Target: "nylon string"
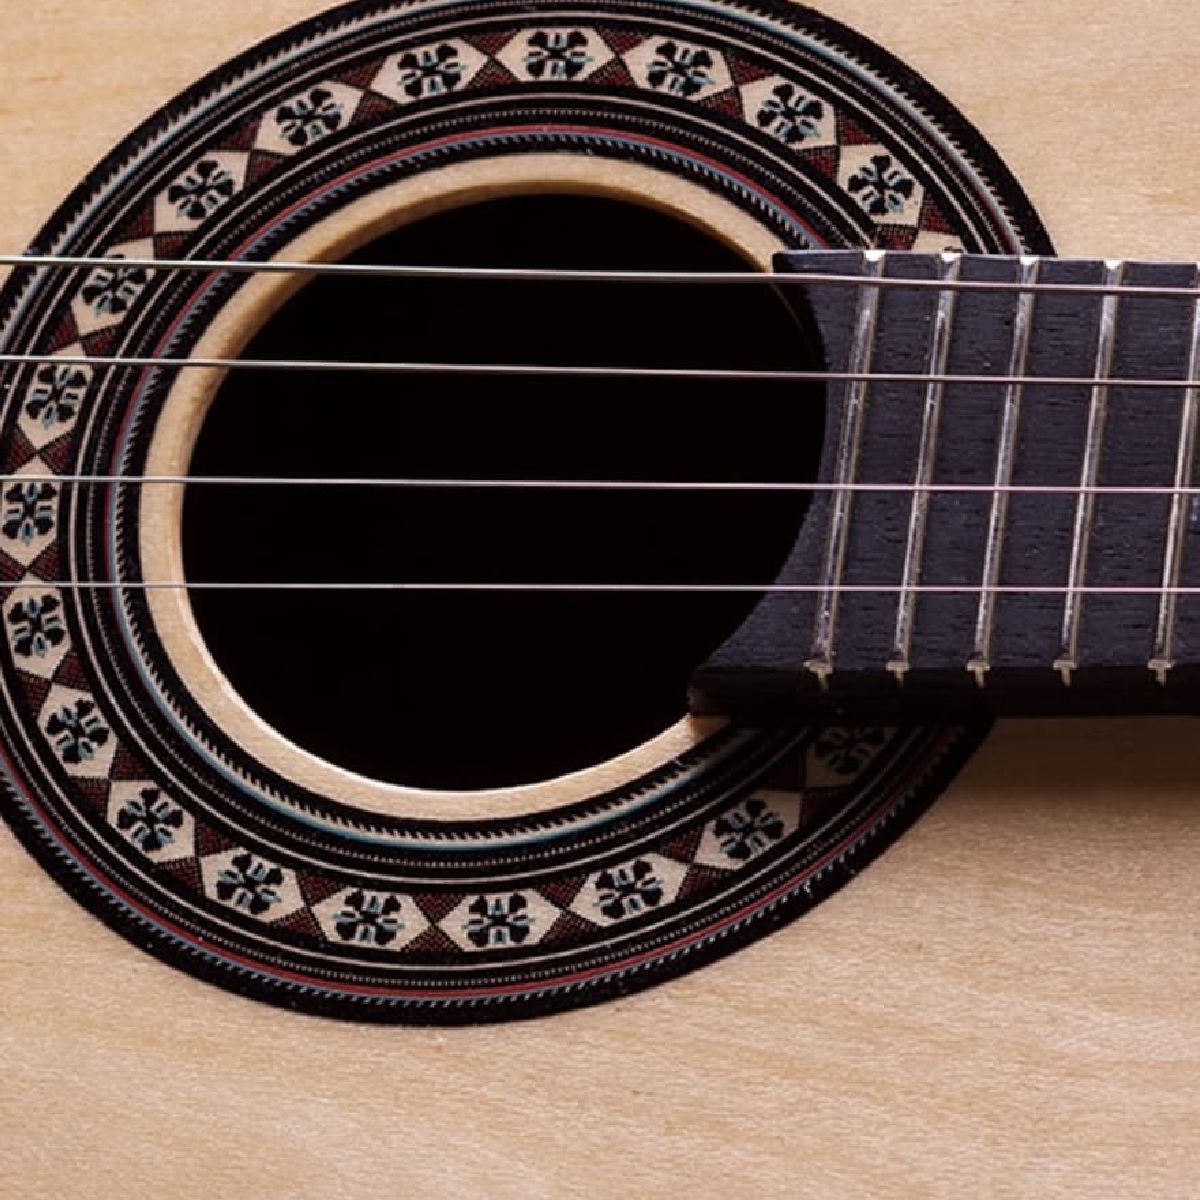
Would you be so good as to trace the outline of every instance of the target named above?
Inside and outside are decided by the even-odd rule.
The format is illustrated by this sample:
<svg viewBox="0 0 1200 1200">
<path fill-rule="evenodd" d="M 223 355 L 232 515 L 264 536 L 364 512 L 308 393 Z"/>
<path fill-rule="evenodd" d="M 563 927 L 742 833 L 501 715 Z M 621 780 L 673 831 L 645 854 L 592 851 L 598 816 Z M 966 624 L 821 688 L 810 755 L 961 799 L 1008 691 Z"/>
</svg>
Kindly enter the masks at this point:
<svg viewBox="0 0 1200 1200">
<path fill-rule="evenodd" d="M 611 367 L 587 365 L 421 362 L 378 362 L 365 360 L 273 359 L 235 359 L 207 357 L 65 355 L 49 353 L 0 353 L 0 366 L 44 365 L 116 368 L 175 368 L 326 373 L 345 372 L 368 374 L 438 374 L 501 377 L 537 377 L 713 381 L 806 382 L 857 382 L 926 385 L 932 383 L 976 386 L 1113 387 L 1143 390 L 1175 390 L 1198 387 L 1200 380 L 1075 376 L 990 375 L 958 373 L 724 369 L 674 367 L 660 368 Z"/>
<path fill-rule="evenodd" d="M 999 281 L 880 278 L 869 280 L 853 274 L 761 271 L 644 271 L 536 268 L 508 268 L 238 260 L 164 259 L 133 257 L 63 256 L 28 254 L 2 254 L 0 266 L 68 269 L 118 266 L 159 271 L 248 274 L 303 274 L 316 276 L 371 277 L 465 281 L 636 284 L 769 285 L 866 286 L 888 289 L 956 291 L 1013 292 L 1191 298 L 1200 298 L 1200 287 L 1145 285 L 1038 282 L 1026 283 Z"/>
<path fill-rule="evenodd" d="M 202 273 L 265 274 L 550 283 L 852 286 L 948 292 L 1044 293 L 1200 299 L 1198 287 L 889 278 L 830 273 L 570 270 L 228 260 L 187 260 L 2 254 L 0 267 L 75 268 L 120 267 Z M 764 371 L 691 368 L 627 368 L 578 365 L 340 361 L 18 354 L 2 353 L 0 366 L 51 364 L 65 366 L 436 374 L 805 382 L 847 382 L 1062 387 L 1099 385 L 1148 390 L 1196 389 L 1197 380 L 906 372 Z M 818 492 L 975 493 L 1172 496 L 1200 496 L 1198 487 L 936 484 L 780 482 L 452 479 L 329 477 L 50 475 L 0 475 L 0 482 L 75 485 L 182 485 L 666 491 Z M 37 582 L 40 587 L 99 590 L 156 589 L 595 593 L 814 593 L 827 590 L 824 584 L 731 584 L 313 581 L 115 581 L 61 580 Z M 1065 594 L 1069 585 L 963 585 L 915 584 L 908 590 L 924 594 Z M 1075 587 L 1083 595 L 1200 595 L 1200 587 Z M 834 584 L 835 590 L 847 593 L 898 594 L 901 584 Z"/>
</svg>

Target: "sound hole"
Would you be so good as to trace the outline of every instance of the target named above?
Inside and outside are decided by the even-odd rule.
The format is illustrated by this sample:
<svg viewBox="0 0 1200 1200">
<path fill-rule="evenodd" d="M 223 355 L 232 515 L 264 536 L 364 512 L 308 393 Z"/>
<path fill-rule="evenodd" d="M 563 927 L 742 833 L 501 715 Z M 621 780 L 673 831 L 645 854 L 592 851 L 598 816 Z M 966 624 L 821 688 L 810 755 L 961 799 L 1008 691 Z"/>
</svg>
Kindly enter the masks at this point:
<svg viewBox="0 0 1200 1200">
<path fill-rule="evenodd" d="M 286 737 L 326 760 L 382 781 L 434 788 L 473 789 L 541 780 L 603 761 L 659 733 L 683 714 L 688 672 L 739 624 L 756 599 L 748 595 L 264 592 L 193 592 L 195 615 L 211 653 L 242 699 Z M 799 480 L 814 476 L 821 431 L 820 394 L 794 383 L 470 378 L 452 374 L 393 375 L 231 372 L 205 421 L 190 469 L 197 475 L 599 480 Z M 805 505 L 803 495 L 783 493 L 250 487 L 192 486 L 185 505 L 184 560 L 191 580 L 395 581 L 565 583 L 759 583 L 772 579 L 792 542 Z M 254 338 L 246 357 L 752 368 L 802 368 L 808 362 L 793 313 L 769 286 L 621 285 L 321 279 L 302 289 Z M 746 269 L 740 257 L 703 233 L 649 209 L 590 197 L 530 196 L 454 210 L 400 229 L 356 253 L 358 262 L 687 270 Z"/>
</svg>

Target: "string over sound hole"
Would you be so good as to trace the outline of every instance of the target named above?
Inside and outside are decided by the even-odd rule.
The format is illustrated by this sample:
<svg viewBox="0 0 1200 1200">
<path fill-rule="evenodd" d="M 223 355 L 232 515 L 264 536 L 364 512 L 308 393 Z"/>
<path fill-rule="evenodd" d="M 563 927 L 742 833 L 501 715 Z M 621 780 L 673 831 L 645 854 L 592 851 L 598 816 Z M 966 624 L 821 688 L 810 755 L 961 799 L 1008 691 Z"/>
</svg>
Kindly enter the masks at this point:
<svg viewBox="0 0 1200 1200">
<path fill-rule="evenodd" d="M 202 633 L 219 665 L 248 704 L 288 738 L 327 760 L 383 781 L 460 790 L 528 782 L 592 765 L 648 739 L 680 717 L 688 672 L 738 624 L 755 601 L 752 595 L 197 592 L 191 598 Z M 821 395 L 798 384 L 531 378 L 492 380 L 441 373 L 414 375 L 232 373 L 206 419 L 190 469 L 194 475 L 576 480 L 800 480 L 814 477 L 821 432 Z M 457 582 L 768 582 L 792 544 L 805 502 L 803 494 L 346 487 L 330 488 L 190 487 L 183 530 L 186 567 L 191 580 L 415 580 Z M 794 369 L 811 366 L 793 313 L 770 288 L 322 279 L 307 286 L 253 339 L 246 357 Z M 706 235 L 653 211 L 592 196 L 510 198 L 446 213 L 403 228 L 358 252 L 355 261 L 582 269 L 745 270 L 746 262 Z"/>
</svg>

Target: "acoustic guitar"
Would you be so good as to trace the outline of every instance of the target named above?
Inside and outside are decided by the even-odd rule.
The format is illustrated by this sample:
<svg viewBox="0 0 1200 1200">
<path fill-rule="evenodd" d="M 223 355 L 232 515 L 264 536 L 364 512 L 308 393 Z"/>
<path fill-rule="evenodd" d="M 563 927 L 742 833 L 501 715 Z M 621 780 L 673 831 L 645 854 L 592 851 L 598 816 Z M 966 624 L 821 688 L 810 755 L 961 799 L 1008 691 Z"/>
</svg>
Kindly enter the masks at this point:
<svg viewBox="0 0 1200 1200">
<path fill-rule="evenodd" d="M 1195 757 L 1188 718 L 956 720 L 726 721 L 682 714 L 687 676 L 743 619 L 793 543 L 806 491 L 727 486 L 811 480 L 823 435 L 806 318 L 785 286 L 480 279 L 389 266 L 704 272 L 765 270 L 777 251 L 809 247 L 1067 256 L 1187 261 L 1196 245 L 1192 12 L 1184 4 L 986 5 L 829 0 L 823 15 L 777 3 L 362 4 L 327 13 L 314 3 L 101 6 L 9 0 L 0 48 L 5 84 L 0 251 L 86 258 L 10 271 L 0 321 L 4 367 L 4 830 L 0 837 L 0 1191 L 11 1196 L 489 1194 L 1191 1195 L 1197 1180 Z M 344 275 L 224 269 L 230 259 L 358 263 Z M 285 373 L 218 365 L 238 358 L 309 365 Z M 600 577 L 666 592 L 572 591 Z M 553 368 L 517 388 L 512 363 Z M 362 598 L 336 589 L 367 578 L 385 586 Z"/>
</svg>

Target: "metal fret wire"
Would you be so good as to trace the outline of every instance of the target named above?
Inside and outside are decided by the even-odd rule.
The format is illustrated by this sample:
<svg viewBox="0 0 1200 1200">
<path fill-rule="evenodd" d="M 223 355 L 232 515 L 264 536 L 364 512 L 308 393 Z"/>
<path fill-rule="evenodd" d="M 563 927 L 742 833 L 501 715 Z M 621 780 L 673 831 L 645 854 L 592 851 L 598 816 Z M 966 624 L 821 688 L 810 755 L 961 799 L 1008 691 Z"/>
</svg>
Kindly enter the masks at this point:
<svg viewBox="0 0 1200 1200">
<path fill-rule="evenodd" d="M 1006 388 L 998 447 L 980 596 L 975 627 L 974 648 L 966 665 L 980 687 L 985 686 L 990 660 L 996 609 L 995 594 L 984 589 L 997 584 L 1003 558 L 1003 545 L 1009 508 L 1008 497 L 1015 490 L 1011 484 L 1024 391 L 1023 384 L 1012 384 Z M 1018 294 L 1011 346 L 1009 375 L 1024 375 L 1032 338 L 1035 297 L 1027 288 Z M 1031 284 L 1037 281 L 1041 260 L 1036 258 L 1021 259 L 1019 277 L 1021 284 Z"/>
<path fill-rule="evenodd" d="M 910 502 L 910 515 L 902 578 L 902 588 L 897 604 L 892 653 L 886 667 L 901 685 L 909 668 L 917 594 L 912 590 L 921 573 L 930 496 L 928 486 L 932 479 L 941 419 L 944 384 L 933 382 L 928 385 L 924 400 L 915 485 Z M 932 373 L 944 373 L 950 349 L 957 294 L 949 287 L 939 292 L 929 354 Z M 960 257 L 944 257 L 940 266 L 940 278 L 949 285 L 958 279 L 961 262 Z"/>
<path fill-rule="evenodd" d="M 1153 650 L 1148 666 L 1160 684 L 1166 684 L 1168 672 L 1173 665 L 1174 640 L 1177 616 L 1177 596 L 1165 589 L 1178 583 L 1184 550 L 1184 539 L 1187 527 L 1184 515 L 1185 496 L 1177 493 L 1173 496 L 1164 551 L 1162 582 L 1164 593 L 1159 606 Z M 1177 487 L 1190 485 L 1197 438 L 1198 415 L 1200 411 L 1200 299 L 1194 309 L 1188 371 L 1192 385 L 1186 393 L 1182 409 L 1174 480 Z"/>
<path fill-rule="evenodd" d="M 853 498 L 853 492 L 842 490 L 835 493 L 828 523 L 822 578 L 823 586 L 816 608 L 810 653 L 804 665 L 817 679 L 821 688 L 826 689 L 832 671 L 837 618 Z M 836 474 L 838 483 L 849 483 L 855 480 L 869 384 L 860 378 L 848 384 L 836 454 Z M 851 355 L 852 370 L 862 373 L 872 361 L 881 292 L 876 288 L 860 290 Z M 883 256 L 868 256 L 863 267 L 866 279 L 875 280 L 883 275 Z"/>
<path fill-rule="evenodd" d="M 1059 653 L 1053 664 L 1067 687 L 1078 664 L 1078 647 L 1082 613 L 1080 587 L 1085 580 L 1095 513 L 1095 493 L 1084 489 L 1095 487 L 1099 475 L 1108 405 L 1108 381 L 1111 374 L 1116 339 L 1119 296 L 1109 291 L 1102 300 L 1094 373 L 1096 381 L 1091 392 L 1080 479 L 1080 487 L 1073 523 L 1072 546 L 1068 572 L 1068 588 L 1064 600 Z M 1110 261 L 1105 267 L 1105 283 L 1114 286 L 1121 282 L 1125 264 Z"/>
</svg>

